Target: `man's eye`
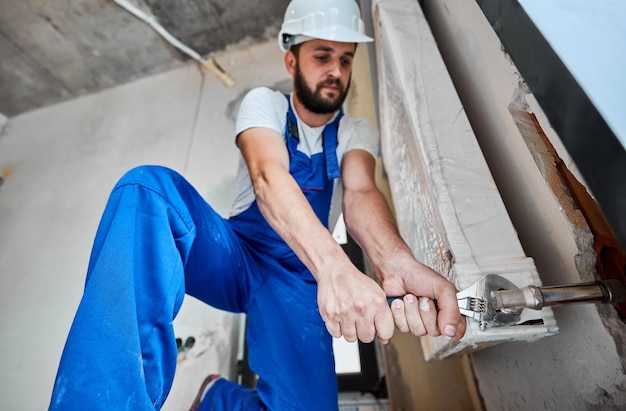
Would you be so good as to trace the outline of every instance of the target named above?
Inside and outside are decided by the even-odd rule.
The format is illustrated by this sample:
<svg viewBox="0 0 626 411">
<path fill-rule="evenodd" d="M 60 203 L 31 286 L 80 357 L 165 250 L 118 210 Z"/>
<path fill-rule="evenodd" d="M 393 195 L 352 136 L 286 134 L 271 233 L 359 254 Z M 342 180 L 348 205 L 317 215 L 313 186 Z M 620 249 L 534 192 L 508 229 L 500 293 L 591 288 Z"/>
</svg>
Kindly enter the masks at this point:
<svg viewBox="0 0 626 411">
<path fill-rule="evenodd" d="M 317 56 L 315 57 L 318 61 L 323 62 L 328 61 L 328 56 Z"/>
</svg>

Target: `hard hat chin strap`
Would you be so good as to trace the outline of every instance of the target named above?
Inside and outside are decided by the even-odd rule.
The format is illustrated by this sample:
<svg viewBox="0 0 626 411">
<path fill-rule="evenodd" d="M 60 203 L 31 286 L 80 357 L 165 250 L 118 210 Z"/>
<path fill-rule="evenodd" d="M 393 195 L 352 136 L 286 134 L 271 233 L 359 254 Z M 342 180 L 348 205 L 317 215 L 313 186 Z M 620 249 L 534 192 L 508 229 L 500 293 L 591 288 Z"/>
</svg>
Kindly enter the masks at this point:
<svg viewBox="0 0 626 411">
<path fill-rule="evenodd" d="M 300 44 L 315 38 L 303 35 L 294 35 L 286 33 L 281 33 L 281 43 L 285 51 L 289 50 L 292 46 Z"/>
<path fill-rule="evenodd" d="M 282 33 L 281 38 L 281 44 L 283 49 L 285 50 L 289 50 L 289 49 L 293 44 L 294 46 L 295 36 L 290 34 Z"/>
</svg>

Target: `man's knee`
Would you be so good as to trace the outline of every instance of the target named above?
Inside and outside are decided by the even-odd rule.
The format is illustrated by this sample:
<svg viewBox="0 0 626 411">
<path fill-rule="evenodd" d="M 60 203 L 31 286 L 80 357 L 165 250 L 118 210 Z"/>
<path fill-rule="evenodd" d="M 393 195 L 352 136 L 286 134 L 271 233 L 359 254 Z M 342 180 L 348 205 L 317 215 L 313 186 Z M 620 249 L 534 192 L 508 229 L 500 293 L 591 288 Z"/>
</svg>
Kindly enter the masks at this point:
<svg viewBox="0 0 626 411">
<path fill-rule="evenodd" d="M 117 185 L 136 184 L 151 186 L 158 185 L 162 185 L 163 181 L 170 181 L 174 179 L 182 178 L 177 172 L 166 167 L 153 165 L 142 165 L 131 169 L 122 176 Z"/>
<path fill-rule="evenodd" d="M 115 191 L 122 187 L 132 185 L 139 186 L 154 192 L 161 196 L 174 201 L 184 193 L 195 192 L 188 181 L 177 172 L 166 167 L 153 165 L 142 165 L 129 170 L 118 182 L 112 191 Z"/>
</svg>

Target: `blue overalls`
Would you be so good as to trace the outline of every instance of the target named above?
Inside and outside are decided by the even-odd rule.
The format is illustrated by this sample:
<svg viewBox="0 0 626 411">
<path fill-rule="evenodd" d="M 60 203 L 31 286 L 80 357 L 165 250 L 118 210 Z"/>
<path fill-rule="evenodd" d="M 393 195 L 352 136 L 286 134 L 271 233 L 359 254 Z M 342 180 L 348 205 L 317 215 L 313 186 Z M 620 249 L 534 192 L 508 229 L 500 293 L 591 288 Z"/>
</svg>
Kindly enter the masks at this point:
<svg viewBox="0 0 626 411">
<path fill-rule="evenodd" d="M 185 179 L 172 170 L 155 166 L 142 166 L 129 171 L 117 184 L 111 194 L 94 241 L 84 293 L 69 334 L 58 371 L 50 406 L 50 410 L 137 410 L 160 409 L 170 390 L 176 366 L 177 350 L 172 322 L 186 293 L 222 310 L 247 313 L 248 322 L 247 335 L 250 367 L 260 376 L 255 391 L 223 379 L 215 381 L 200 406 L 200 410 L 336 410 L 338 406 L 332 342 L 317 309 L 317 286 L 310 272 L 263 218 L 255 200 L 246 211 L 227 220 L 218 215 Z M 309 157 L 297 150 L 298 140 L 296 118 L 290 104 L 284 133 L 290 157 L 290 171 L 323 224 L 327 226 L 334 179 L 340 175 L 336 152 L 338 123 L 342 113 L 323 130 L 323 152 Z"/>
</svg>

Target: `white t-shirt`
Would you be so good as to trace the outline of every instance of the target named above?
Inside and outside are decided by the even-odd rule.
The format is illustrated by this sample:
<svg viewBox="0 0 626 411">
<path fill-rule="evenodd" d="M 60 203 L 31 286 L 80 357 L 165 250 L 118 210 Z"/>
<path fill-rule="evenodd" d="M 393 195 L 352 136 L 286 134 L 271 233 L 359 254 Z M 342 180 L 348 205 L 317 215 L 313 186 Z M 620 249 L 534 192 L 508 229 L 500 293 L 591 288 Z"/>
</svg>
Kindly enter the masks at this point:
<svg viewBox="0 0 626 411">
<path fill-rule="evenodd" d="M 250 128 L 259 127 L 272 129 L 283 135 L 285 128 L 288 107 L 288 103 L 283 93 L 262 87 L 251 90 L 242 101 L 236 121 L 236 135 Z M 345 115 L 341 118 L 338 130 L 337 156 L 339 165 L 345 153 L 351 150 L 360 149 L 367 151 L 375 157 L 379 155 L 380 148 L 378 135 L 369 122 L 364 118 Z M 249 173 L 243 157 L 240 155 L 236 184 L 236 193 L 231 212 L 231 217 L 246 210 L 255 199 Z M 298 150 L 309 156 L 322 152 L 322 134 L 325 126 L 317 127 L 310 127 L 300 120 L 294 109 L 298 123 L 299 141 Z M 341 209 L 339 201 L 341 184 L 336 179 L 333 202 L 331 209 L 331 228 Z"/>
</svg>

